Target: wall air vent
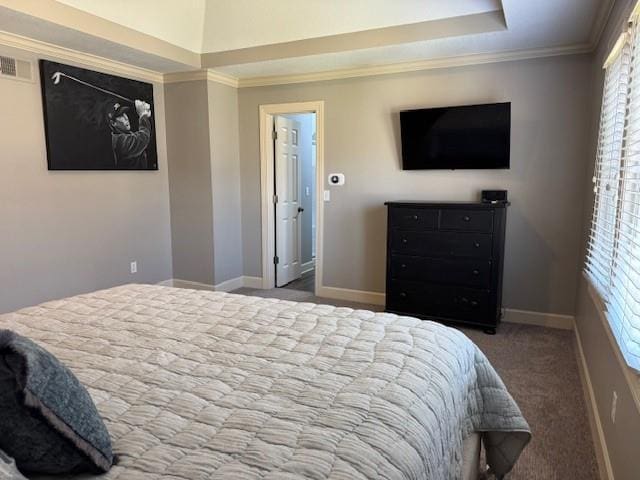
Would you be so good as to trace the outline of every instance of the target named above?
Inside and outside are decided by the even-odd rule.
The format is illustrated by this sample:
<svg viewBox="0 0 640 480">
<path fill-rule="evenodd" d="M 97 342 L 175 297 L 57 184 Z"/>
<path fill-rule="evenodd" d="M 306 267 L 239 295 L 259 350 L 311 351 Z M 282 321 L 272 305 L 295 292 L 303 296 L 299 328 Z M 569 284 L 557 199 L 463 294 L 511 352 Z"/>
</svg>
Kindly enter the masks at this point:
<svg viewBox="0 0 640 480">
<path fill-rule="evenodd" d="M 0 78 L 15 79 L 25 81 L 33 81 L 32 71 L 33 71 L 31 62 L 4 56 L 0 56 Z"/>
<path fill-rule="evenodd" d="M 4 75 L 13 76 L 13 77 L 17 76 L 16 60 L 12 58 L 0 56 L 0 72 Z"/>
</svg>

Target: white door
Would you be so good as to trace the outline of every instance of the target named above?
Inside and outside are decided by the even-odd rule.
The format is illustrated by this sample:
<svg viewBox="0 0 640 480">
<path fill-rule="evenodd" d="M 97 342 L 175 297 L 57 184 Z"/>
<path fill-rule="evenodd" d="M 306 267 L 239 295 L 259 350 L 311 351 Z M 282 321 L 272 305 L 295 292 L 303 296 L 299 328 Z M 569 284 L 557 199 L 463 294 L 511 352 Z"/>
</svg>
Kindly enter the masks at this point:
<svg viewBox="0 0 640 480">
<path fill-rule="evenodd" d="M 281 287 L 301 276 L 301 217 L 302 211 L 299 196 L 300 172 L 298 145 L 299 141 L 300 123 L 284 117 L 276 116 L 275 121 L 276 136 L 275 143 L 275 183 L 276 203 L 275 207 L 276 225 L 276 286 Z"/>
</svg>

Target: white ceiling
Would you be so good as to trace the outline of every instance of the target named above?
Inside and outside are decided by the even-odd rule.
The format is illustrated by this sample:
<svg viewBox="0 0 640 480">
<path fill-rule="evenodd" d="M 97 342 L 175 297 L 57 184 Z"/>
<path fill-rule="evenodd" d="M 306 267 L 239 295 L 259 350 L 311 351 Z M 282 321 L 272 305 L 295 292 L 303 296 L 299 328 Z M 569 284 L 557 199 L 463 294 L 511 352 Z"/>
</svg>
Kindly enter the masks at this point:
<svg viewBox="0 0 640 480">
<path fill-rule="evenodd" d="M 585 51 L 592 47 L 614 0 L 251 0 L 0 0 L 0 30 L 10 32 L 162 72 L 212 67 L 218 72 L 241 79 L 352 69 L 410 62 L 420 62 L 478 55 L 533 50 L 559 49 Z M 478 28 L 481 19 L 485 27 Z"/>
<path fill-rule="evenodd" d="M 58 2 L 125 26 L 197 53 L 202 53 L 202 48 L 206 0 L 57 0 Z"/>
</svg>

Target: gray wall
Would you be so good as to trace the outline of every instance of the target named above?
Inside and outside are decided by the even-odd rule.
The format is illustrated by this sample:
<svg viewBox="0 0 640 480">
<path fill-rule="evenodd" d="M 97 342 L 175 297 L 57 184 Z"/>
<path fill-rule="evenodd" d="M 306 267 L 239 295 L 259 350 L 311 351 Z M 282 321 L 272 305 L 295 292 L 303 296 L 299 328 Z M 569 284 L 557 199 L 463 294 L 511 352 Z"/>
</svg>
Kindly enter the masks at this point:
<svg viewBox="0 0 640 480">
<path fill-rule="evenodd" d="M 216 284 L 242 276 L 243 272 L 241 226 L 241 203 L 238 125 L 238 89 L 213 82 L 207 82 L 209 113 L 211 178 L 213 201 L 214 280 Z"/>
<path fill-rule="evenodd" d="M 582 279 L 578 293 L 576 317 L 576 327 L 579 334 L 589 374 L 615 480 L 638 480 L 638 472 L 640 472 L 640 457 L 637 452 L 640 445 L 640 412 L 631 390 L 624 370 L 631 370 L 622 364 L 618 347 L 607 331 L 608 327 L 601 317 L 599 309 L 589 293 L 586 281 Z M 614 390 L 618 395 L 615 425 L 611 420 L 611 406 Z M 636 374 L 629 372 L 636 391 L 636 395 L 640 395 L 640 383 Z"/>
<path fill-rule="evenodd" d="M 179 279 L 204 283 L 208 285 L 214 285 L 213 225 L 213 216 L 209 135 L 209 123 L 207 82 L 203 81 L 185 82 L 165 85 L 165 95 L 167 107 L 167 146 L 169 161 L 173 277 Z"/>
<path fill-rule="evenodd" d="M 311 113 L 306 114 L 284 115 L 288 118 L 300 122 L 299 143 L 299 153 L 301 165 L 301 175 L 300 190 L 301 206 L 305 209 L 302 215 L 301 234 L 302 232 L 301 245 L 301 262 L 305 264 L 312 261 L 313 257 L 312 253 L 313 239 L 312 224 L 315 200 L 315 164 L 313 157 L 315 154 L 313 147 L 313 137 L 315 130 L 315 114 Z M 309 195 L 305 194 L 308 187 Z"/>
<path fill-rule="evenodd" d="M 0 247 L 0 313 L 45 301 L 131 282 L 158 282 L 172 277 L 170 222 L 164 113 L 165 106 L 162 86 L 154 86 L 155 114 L 159 160 L 159 172 L 49 172 L 47 166 L 41 95 L 39 80 L 29 83 L 0 79 L 0 105 L 12 107 L 0 114 L 0 218 L 2 225 Z M 36 61 L 36 56 L 26 52 L 0 47 L 1 54 Z M 134 259 L 138 261 L 138 274 L 129 274 L 130 264 Z"/>
<path fill-rule="evenodd" d="M 640 406 L 634 397 L 640 399 L 640 383 L 636 374 L 623 363 L 618 347 L 609 334 L 609 327 L 601 314 L 601 308 L 589 293 L 589 288 L 586 279 L 580 274 L 576 305 L 576 328 L 581 340 L 590 377 L 614 475 L 616 480 L 636 480 L 640 471 L 640 457 L 636 454 L 640 443 Z M 592 177 L 594 170 L 600 110 L 602 98 L 604 79 L 603 63 L 622 30 L 635 2 L 634 0 L 618 0 L 611 15 L 604 33 L 592 62 L 591 87 L 590 149 L 584 163 L 583 176 L 585 195 L 583 218 L 583 242 L 580 260 L 582 266 L 590 228 L 593 203 Z M 612 398 L 614 390 L 618 395 L 616 423 L 612 423 L 610 416 Z"/>
<path fill-rule="evenodd" d="M 174 278 L 213 285 L 242 276 L 243 266 L 242 259 L 240 173 L 238 142 L 238 108 L 237 89 L 205 80 L 165 84 L 167 106 L 167 145 L 170 162 L 169 176 L 170 180 Z"/>
<path fill-rule="evenodd" d="M 258 123 L 258 108 L 261 104 L 325 100 L 325 171 L 346 173 L 346 186 L 333 188 L 331 203 L 325 203 L 324 234 L 324 286 L 383 292 L 385 273 L 386 200 L 408 199 L 423 200 L 477 200 L 481 189 L 507 188 L 512 204 L 508 216 L 504 293 L 506 307 L 573 315 L 580 256 L 584 187 L 583 176 L 591 100 L 588 81 L 591 63 L 589 56 L 581 55 L 315 83 L 249 88 L 239 90 L 240 122 L 240 154 L 242 173 L 244 275 L 261 276 L 260 182 Z M 512 101 L 512 138 L 511 169 L 502 171 L 401 171 L 398 111 L 411 108 L 501 101 Z"/>
</svg>

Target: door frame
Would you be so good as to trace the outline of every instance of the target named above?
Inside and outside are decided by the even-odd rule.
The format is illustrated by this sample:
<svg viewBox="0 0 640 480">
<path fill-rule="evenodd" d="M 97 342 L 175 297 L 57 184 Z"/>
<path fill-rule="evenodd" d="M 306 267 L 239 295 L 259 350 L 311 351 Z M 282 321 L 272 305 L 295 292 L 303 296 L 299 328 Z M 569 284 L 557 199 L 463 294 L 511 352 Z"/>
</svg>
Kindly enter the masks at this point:
<svg viewBox="0 0 640 480">
<path fill-rule="evenodd" d="M 305 113 L 316 113 L 316 121 L 316 238 L 315 293 L 320 292 L 322 282 L 324 185 L 324 101 L 312 101 L 290 103 L 259 105 L 260 148 L 261 194 L 262 270 L 262 289 L 268 289 L 275 288 L 275 265 L 273 261 L 275 254 L 275 210 L 273 201 L 274 197 L 274 154 L 272 133 L 274 126 L 274 116 L 279 115 Z"/>
</svg>

